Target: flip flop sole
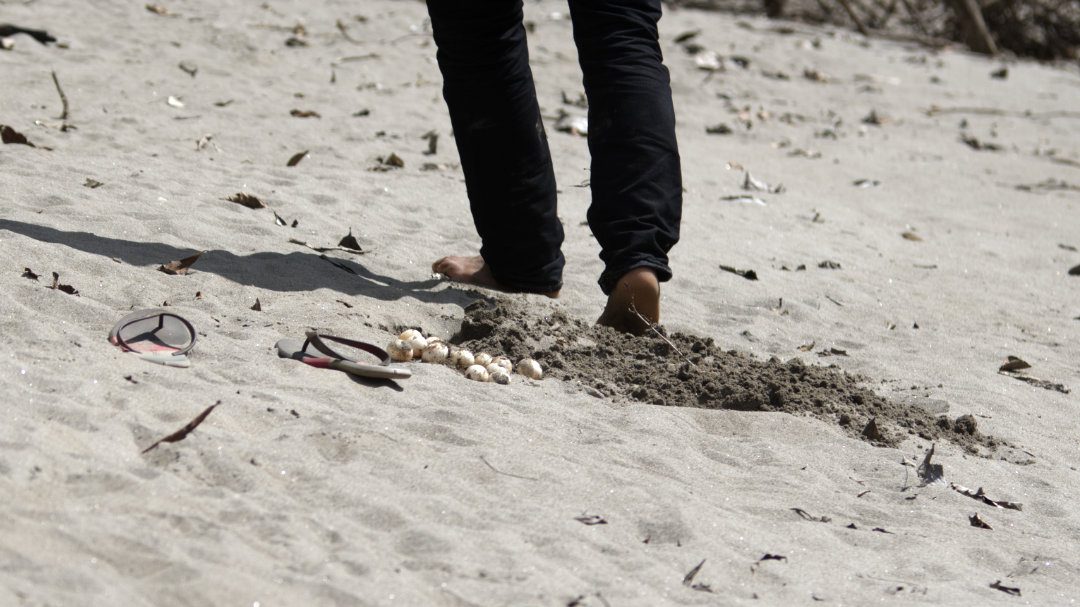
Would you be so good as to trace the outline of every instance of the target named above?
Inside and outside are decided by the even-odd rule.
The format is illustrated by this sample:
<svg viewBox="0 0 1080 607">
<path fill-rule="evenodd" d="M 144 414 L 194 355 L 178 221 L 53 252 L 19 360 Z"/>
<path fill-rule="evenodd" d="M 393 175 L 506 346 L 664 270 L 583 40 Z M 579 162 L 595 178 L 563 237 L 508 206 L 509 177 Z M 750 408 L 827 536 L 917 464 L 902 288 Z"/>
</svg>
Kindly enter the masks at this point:
<svg viewBox="0 0 1080 607">
<path fill-rule="evenodd" d="M 283 338 L 276 343 L 279 357 L 293 359 L 318 368 L 329 368 L 339 370 L 354 375 L 371 378 L 394 379 L 406 379 L 412 376 L 411 370 L 405 368 L 387 365 L 374 365 L 359 363 L 354 361 L 314 355 L 303 351 L 304 340 L 288 338 Z"/>
</svg>

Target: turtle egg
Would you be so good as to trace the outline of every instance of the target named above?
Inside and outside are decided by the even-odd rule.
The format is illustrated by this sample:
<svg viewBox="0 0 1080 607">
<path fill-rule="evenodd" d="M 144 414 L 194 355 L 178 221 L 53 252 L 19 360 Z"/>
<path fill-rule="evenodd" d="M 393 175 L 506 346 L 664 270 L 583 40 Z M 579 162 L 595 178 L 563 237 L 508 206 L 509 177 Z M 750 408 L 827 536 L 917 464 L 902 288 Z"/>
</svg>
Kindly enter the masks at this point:
<svg viewBox="0 0 1080 607">
<path fill-rule="evenodd" d="M 413 357 L 413 348 L 411 344 L 404 340 L 398 339 L 391 342 L 387 347 L 387 351 L 393 361 L 404 362 L 411 360 Z"/>
<path fill-rule="evenodd" d="M 422 358 L 423 362 L 434 363 L 442 363 L 447 360 L 449 353 L 448 347 L 444 344 L 440 342 L 436 342 L 428 345 L 422 352 Z"/>
<path fill-rule="evenodd" d="M 421 355 L 423 350 L 427 345 L 427 341 L 418 330 L 408 330 L 399 335 L 398 339 L 409 343 L 413 351 L 413 357 L 418 359 Z"/>
<path fill-rule="evenodd" d="M 540 364 L 536 360 L 529 358 L 521 360 L 518 364 L 517 369 L 520 374 L 532 379 L 541 379 L 543 374 Z"/>
<path fill-rule="evenodd" d="M 485 367 L 492 362 L 493 359 L 491 355 L 482 352 L 475 355 L 474 363 Z"/>
<path fill-rule="evenodd" d="M 485 369 L 489 372 L 488 373 L 493 375 L 496 373 L 506 371 L 503 367 L 494 362 L 485 365 Z"/>
<path fill-rule="evenodd" d="M 459 368 L 466 368 L 474 364 L 474 358 L 471 352 L 467 350 L 462 349 L 453 351 L 450 355 L 450 363 Z"/>
<path fill-rule="evenodd" d="M 513 374 L 513 365 L 509 358 L 502 356 L 498 356 L 493 359 L 492 364 L 497 365 L 505 370 L 509 374 Z"/>
<path fill-rule="evenodd" d="M 501 366 L 490 365 L 488 367 L 495 366 L 496 370 L 490 374 L 492 381 L 498 384 L 505 385 L 509 384 L 511 380 L 510 374 Z"/>
<path fill-rule="evenodd" d="M 490 375 L 484 367 L 480 365 L 475 364 L 468 367 L 465 373 L 466 378 L 476 381 L 485 382 L 490 381 Z"/>
</svg>

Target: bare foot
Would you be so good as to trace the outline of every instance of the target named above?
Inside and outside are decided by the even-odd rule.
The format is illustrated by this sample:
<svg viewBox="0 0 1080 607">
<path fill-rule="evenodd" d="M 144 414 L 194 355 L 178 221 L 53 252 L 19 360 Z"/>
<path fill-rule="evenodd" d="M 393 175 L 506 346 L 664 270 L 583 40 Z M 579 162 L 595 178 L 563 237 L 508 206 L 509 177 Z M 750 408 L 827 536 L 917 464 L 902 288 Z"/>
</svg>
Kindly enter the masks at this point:
<svg viewBox="0 0 1080 607">
<path fill-rule="evenodd" d="M 620 279 L 611 293 L 605 308 L 596 324 L 609 326 L 617 330 L 639 335 L 647 331 L 650 326 L 660 321 L 660 310 L 659 299 L 660 295 L 659 282 L 654 270 L 641 266 L 630 271 Z"/>
<path fill-rule="evenodd" d="M 447 256 L 439 259 L 432 264 L 432 271 L 447 276 L 450 280 L 506 292 L 517 292 L 500 284 L 494 277 L 490 269 L 482 257 L 478 256 Z M 560 291 L 541 293 L 551 298 L 558 298 Z"/>
</svg>

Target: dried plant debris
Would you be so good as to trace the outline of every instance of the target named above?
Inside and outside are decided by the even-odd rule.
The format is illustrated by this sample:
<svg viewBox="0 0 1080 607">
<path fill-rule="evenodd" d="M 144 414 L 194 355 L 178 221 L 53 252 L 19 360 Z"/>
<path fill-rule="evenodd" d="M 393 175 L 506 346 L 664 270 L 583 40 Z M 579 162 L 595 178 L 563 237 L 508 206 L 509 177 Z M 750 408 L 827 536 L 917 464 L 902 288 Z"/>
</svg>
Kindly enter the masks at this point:
<svg viewBox="0 0 1080 607">
<path fill-rule="evenodd" d="M 769 560 L 786 561 L 788 560 L 786 556 L 768 553 L 767 553 L 757 560 L 761 562 Z"/>
<path fill-rule="evenodd" d="M 947 439 L 976 453 L 982 448 L 991 450 L 1004 443 L 956 421 L 913 404 L 891 401 L 864 387 L 865 379 L 836 369 L 808 364 L 798 358 L 761 360 L 747 353 L 722 349 L 712 339 L 688 334 L 666 334 L 661 327 L 642 336 L 627 335 L 606 327 L 596 326 L 557 309 L 540 315 L 523 303 L 498 297 L 467 306 L 461 328 L 451 341 L 472 351 L 497 351 L 514 359 L 530 357 L 539 361 L 553 378 L 576 382 L 611 398 L 656 405 L 775 412 L 814 417 L 838 426 L 850 436 L 860 438 L 863 427 L 872 416 L 885 438 L 882 443 L 895 446 L 910 434 L 931 441 Z M 839 424 L 841 415 L 848 415 L 849 424 Z"/>
<path fill-rule="evenodd" d="M 191 267 L 201 256 L 206 251 L 201 251 L 192 255 L 179 260 L 171 261 L 158 267 L 157 270 L 170 275 L 187 275 Z"/>
<path fill-rule="evenodd" d="M 185 105 L 181 98 L 171 95 L 166 98 L 166 104 L 172 107 L 177 108 L 184 108 Z"/>
<path fill-rule="evenodd" d="M 1010 595 L 1017 596 L 1021 596 L 1021 589 L 1018 587 L 1013 587 L 1002 585 L 1000 579 L 988 585 L 990 588 L 995 589 Z"/>
<path fill-rule="evenodd" d="M 978 513 L 975 513 L 969 516 L 969 522 L 971 526 L 979 528 L 989 530 L 993 530 L 992 526 L 985 521 L 980 517 Z"/>
<path fill-rule="evenodd" d="M 169 10 L 163 5 L 149 3 L 145 5 L 145 9 L 150 12 L 159 15 L 165 16 L 171 14 Z"/>
<path fill-rule="evenodd" d="M 358 273 L 345 264 L 341 262 L 335 260 L 325 255 L 320 255 L 320 259 L 324 260 L 338 268 L 351 274 L 356 275 Z"/>
<path fill-rule="evenodd" d="M 239 192 L 225 199 L 226 200 L 251 209 L 260 209 L 268 207 L 257 197 L 243 192 Z"/>
<path fill-rule="evenodd" d="M 1068 275 L 1073 276 L 1080 276 L 1080 265 L 1078 265 L 1073 267 L 1068 271 Z"/>
<path fill-rule="evenodd" d="M 357 240 L 353 235 L 350 227 L 348 234 L 339 241 L 338 246 L 348 250 L 351 252 L 360 253 L 364 253 L 363 249 Z"/>
<path fill-rule="evenodd" d="M 891 119 L 879 113 L 875 110 L 873 110 L 861 120 L 865 124 L 875 126 L 881 126 L 892 121 Z"/>
<path fill-rule="evenodd" d="M 837 356 L 841 356 L 845 357 L 849 356 L 847 351 L 839 348 L 831 347 L 827 350 L 823 350 L 818 353 L 818 356 L 822 357 Z"/>
<path fill-rule="evenodd" d="M 39 280 L 39 275 L 35 273 L 28 267 L 26 267 L 21 275 L 21 277 L 34 280 L 36 281 Z"/>
<path fill-rule="evenodd" d="M 1073 191 L 1080 192 L 1080 185 L 1074 184 L 1061 180 L 1049 178 L 1040 182 L 1028 184 L 1019 184 L 1015 186 L 1017 190 L 1036 193 L 1041 192 L 1068 191 Z"/>
<path fill-rule="evenodd" d="M 343 246 L 325 246 L 327 247 L 313 245 L 305 241 L 294 238 L 290 238 L 288 243 L 299 245 L 320 253 L 333 252 L 331 251 L 345 252 L 355 254 L 362 254 L 367 252 L 359 249 L 347 248 Z"/>
<path fill-rule="evenodd" d="M 766 201 L 758 197 L 747 195 L 728 195 L 720 198 L 721 201 L 741 203 L 742 204 L 752 204 L 760 206 L 767 206 Z"/>
<path fill-rule="evenodd" d="M 785 188 L 782 184 L 778 184 L 772 185 L 766 182 L 754 178 L 750 172 L 746 171 L 744 175 L 744 178 L 742 186 L 744 190 L 751 191 L 760 191 L 777 194 L 783 192 Z"/>
<path fill-rule="evenodd" d="M 942 464 L 935 464 L 931 461 L 936 448 L 936 444 L 932 444 L 930 448 L 926 453 L 923 460 L 916 471 L 924 486 L 939 481 L 944 482 L 944 473 Z"/>
<path fill-rule="evenodd" d="M 260 301 L 259 298 L 256 298 L 255 303 L 249 308 L 253 311 L 261 312 L 262 310 L 262 306 Z"/>
<path fill-rule="evenodd" d="M 291 116 L 301 118 L 321 118 L 321 116 L 318 112 L 311 110 L 307 110 L 293 109 L 289 112 Z"/>
<path fill-rule="evenodd" d="M 901 233 L 901 237 L 907 240 L 917 242 L 923 241 L 923 238 L 919 235 L 911 231 L 906 231 Z"/>
<path fill-rule="evenodd" d="M 432 130 L 425 133 L 421 138 L 427 141 L 428 145 L 426 150 L 424 151 L 424 155 L 433 155 L 437 154 L 439 135 L 436 131 Z"/>
<path fill-rule="evenodd" d="M 966 496 L 979 501 L 987 505 L 998 508 L 1022 511 L 1023 508 L 1021 503 L 998 500 L 994 500 L 986 496 L 982 487 L 974 491 L 963 486 L 954 483 L 950 483 L 950 488 Z"/>
<path fill-rule="evenodd" d="M 834 261 L 828 260 L 824 260 L 818 264 L 818 267 L 822 269 L 838 270 L 842 267 L 840 263 Z"/>
<path fill-rule="evenodd" d="M 1008 356 L 1006 362 L 999 367 L 998 373 L 1024 382 L 1039 388 L 1059 392 L 1063 394 L 1070 394 L 1070 389 L 1062 384 L 1036 378 L 1021 372 L 1032 367 L 1026 361 L 1014 356 Z"/>
<path fill-rule="evenodd" d="M 693 582 L 696 576 L 697 576 L 706 561 L 703 559 L 700 563 L 690 570 L 684 577 L 682 583 L 685 586 L 694 590 L 705 592 L 712 592 L 711 587 L 705 584 Z"/>
<path fill-rule="evenodd" d="M 1002 146 L 994 143 L 982 141 L 971 135 L 965 134 L 961 136 L 960 140 L 974 150 L 979 151 L 999 151 L 1004 150 Z"/>
<path fill-rule="evenodd" d="M 832 519 L 827 516 L 814 516 L 810 514 L 806 511 L 800 508 L 791 508 L 791 510 L 805 520 L 813 522 L 829 523 Z"/>
<path fill-rule="evenodd" d="M 707 126 L 705 130 L 707 134 L 722 135 L 728 135 L 733 133 L 733 129 L 725 123 L 718 123 L 718 124 Z"/>
<path fill-rule="evenodd" d="M 295 154 L 288 159 L 286 167 L 293 167 L 300 163 L 308 154 L 310 150 L 305 150 Z"/>
<path fill-rule="evenodd" d="M 141 453 L 144 454 L 156 448 L 163 443 L 169 443 L 181 441 L 185 438 L 200 425 L 215 408 L 221 404 L 220 400 L 208 407 L 191 421 L 179 430 L 171 434 L 160 439 L 144 449 Z"/>
<path fill-rule="evenodd" d="M 104 185 L 104 183 L 94 179 L 90 178 L 86 178 L 83 186 L 91 189 L 95 189 L 100 187 Z"/>
<path fill-rule="evenodd" d="M 600 525 L 605 525 L 609 523 L 601 515 L 581 515 L 573 519 L 587 526 Z"/>
<path fill-rule="evenodd" d="M 722 264 L 718 266 L 723 271 L 735 274 L 748 280 L 755 281 L 759 279 L 755 271 L 751 269 L 745 270 L 738 269 L 727 265 Z"/>
<path fill-rule="evenodd" d="M 178 63 L 178 68 L 186 73 L 190 76 L 194 78 L 199 70 L 198 66 L 192 62 L 188 61 L 182 61 Z"/>
<path fill-rule="evenodd" d="M 404 160 L 395 153 L 391 153 L 389 156 L 381 157 L 381 156 L 377 158 L 378 164 L 370 169 L 370 170 L 378 172 L 383 172 L 397 169 L 404 168 L 405 164 Z"/>
<path fill-rule="evenodd" d="M 32 29 L 6 23 L 0 23 L 0 37 L 6 38 L 18 34 L 24 34 L 28 35 L 42 45 L 46 45 L 57 42 L 56 38 L 44 30 Z"/>
<path fill-rule="evenodd" d="M 24 135 L 8 125 L 0 124 L 0 141 L 4 144 L 17 144 L 26 145 L 30 147 L 37 147 L 27 139 Z"/>
<path fill-rule="evenodd" d="M 71 295 L 79 296 L 79 291 L 70 285 L 59 283 L 59 274 L 56 272 L 52 272 L 53 280 L 52 285 L 46 288 L 59 291 Z"/>
<path fill-rule="evenodd" d="M 853 184 L 856 187 L 865 189 L 879 186 L 881 182 L 877 180 L 869 179 L 859 179 L 853 182 Z"/>
</svg>

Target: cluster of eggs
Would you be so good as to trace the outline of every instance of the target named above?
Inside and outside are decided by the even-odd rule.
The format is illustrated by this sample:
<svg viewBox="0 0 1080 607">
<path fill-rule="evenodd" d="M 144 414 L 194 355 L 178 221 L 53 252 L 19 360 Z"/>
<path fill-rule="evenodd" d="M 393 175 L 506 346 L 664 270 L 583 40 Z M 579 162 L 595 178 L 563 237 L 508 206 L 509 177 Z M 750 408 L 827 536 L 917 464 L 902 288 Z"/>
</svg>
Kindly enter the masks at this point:
<svg viewBox="0 0 1080 607">
<path fill-rule="evenodd" d="M 477 381 L 509 384 L 515 367 L 508 357 L 502 356 L 493 356 L 482 352 L 474 355 L 471 351 L 451 346 L 438 337 L 424 337 L 420 331 L 410 329 L 403 332 L 387 346 L 387 351 L 393 361 L 406 362 L 418 359 L 428 363 L 445 364 L 464 370 L 466 378 Z M 541 379 L 543 373 L 540 365 L 535 359 L 525 358 L 518 362 L 516 369 L 518 373 L 531 379 Z"/>
</svg>

